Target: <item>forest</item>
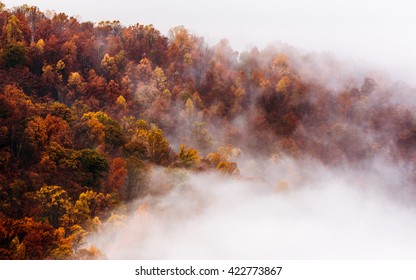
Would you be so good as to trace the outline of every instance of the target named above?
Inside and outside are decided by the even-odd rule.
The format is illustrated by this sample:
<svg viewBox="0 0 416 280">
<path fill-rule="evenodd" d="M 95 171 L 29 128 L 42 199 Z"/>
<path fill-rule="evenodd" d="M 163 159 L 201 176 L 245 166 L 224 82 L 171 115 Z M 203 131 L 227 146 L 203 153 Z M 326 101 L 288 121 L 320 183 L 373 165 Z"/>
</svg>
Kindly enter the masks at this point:
<svg viewBox="0 0 416 280">
<path fill-rule="evenodd" d="M 297 159 L 312 159 L 329 166 L 361 166 L 381 156 L 404 169 L 410 192 L 416 191 L 416 128 L 415 105 L 408 99 L 416 90 L 402 82 L 393 82 L 381 75 L 362 75 L 359 71 L 331 82 L 328 78 L 328 72 L 343 71 L 335 59 L 305 54 L 287 46 L 270 47 L 262 50 L 255 48 L 239 53 L 225 39 L 210 47 L 202 37 L 192 33 L 182 26 L 173 27 L 166 36 L 150 25 L 123 26 L 119 21 L 85 22 L 60 12 L 42 12 L 36 7 L 26 5 L 9 8 L 0 2 L 0 259 L 95 259 L 105 258 L 97 247 L 84 247 L 84 240 L 107 222 L 117 221 L 133 199 L 169 191 L 169 182 L 155 187 L 151 178 L 155 170 L 163 170 L 177 177 L 184 173 L 216 173 L 241 180 L 253 180 L 240 171 L 238 158 L 244 155 L 254 155 L 258 158 L 276 161 L 286 157 Z M 282 190 L 290 187 L 287 183 L 281 182 L 272 187 Z"/>
</svg>

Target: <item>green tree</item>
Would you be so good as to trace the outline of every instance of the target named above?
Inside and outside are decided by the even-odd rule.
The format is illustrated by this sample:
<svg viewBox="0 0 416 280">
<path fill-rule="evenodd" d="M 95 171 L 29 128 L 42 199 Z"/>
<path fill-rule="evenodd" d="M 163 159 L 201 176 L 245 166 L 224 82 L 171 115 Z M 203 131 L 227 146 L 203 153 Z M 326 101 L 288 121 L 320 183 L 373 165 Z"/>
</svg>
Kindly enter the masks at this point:
<svg viewBox="0 0 416 280">
<path fill-rule="evenodd" d="M 103 217 L 106 213 L 106 211 L 114 205 L 111 195 L 97 192 L 89 190 L 80 194 L 78 199 L 75 203 L 71 215 L 73 216 L 76 223 L 82 225 L 85 229 L 90 231 L 94 229 L 95 226 L 99 224 L 99 217 Z"/>
<path fill-rule="evenodd" d="M 97 180 L 103 177 L 103 173 L 107 171 L 109 167 L 109 164 L 105 156 L 94 150 L 89 149 L 85 149 L 81 151 L 80 161 L 82 165 L 84 170 L 92 175 L 90 179 L 86 178 L 88 183 L 93 186 L 95 186 L 98 184 Z"/>
<path fill-rule="evenodd" d="M 69 199 L 68 193 L 60 186 L 43 186 L 40 190 L 36 192 L 36 198 L 39 202 L 39 205 L 41 210 L 42 216 L 47 218 L 52 225 L 56 228 L 60 225 L 60 219 L 71 209 L 72 205 Z"/>
<path fill-rule="evenodd" d="M 90 129 L 90 136 L 92 141 L 99 144 L 103 142 L 113 147 L 119 147 L 125 144 L 126 141 L 124 137 L 121 127 L 118 122 L 111 118 L 106 114 L 100 111 L 98 112 L 88 112 L 83 115 L 82 120 L 87 124 Z"/>
<path fill-rule="evenodd" d="M 9 68 L 17 66 L 24 65 L 28 62 L 28 54 L 29 50 L 24 40 L 24 35 L 21 29 L 21 24 L 19 19 L 13 14 L 9 19 L 5 28 L 6 34 L 6 43 L 3 48 L 1 55 L 2 55 L 2 62 L 5 67 Z"/>
</svg>

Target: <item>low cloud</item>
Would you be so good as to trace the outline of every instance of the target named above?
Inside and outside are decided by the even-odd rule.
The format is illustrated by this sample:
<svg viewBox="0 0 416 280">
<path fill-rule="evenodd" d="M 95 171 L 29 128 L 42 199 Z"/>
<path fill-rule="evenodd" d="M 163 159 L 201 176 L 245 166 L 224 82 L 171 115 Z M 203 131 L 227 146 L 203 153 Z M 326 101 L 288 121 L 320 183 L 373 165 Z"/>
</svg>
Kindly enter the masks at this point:
<svg viewBox="0 0 416 280">
<path fill-rule="evenodd" d="M 119 224 L 107 223 L 100 232 L 90 237 L 87 245 L 95 245 L 108 259 L 400 259 L 415 258 L 416 232 L 416 208 L 407 202 L 412 192 L 400 190 L 401 195 L 397 195 L 399 188 L 408 183 L 404 171 L 383 161 L 373 162 L 366 167 L 354 169 L 345 167 L 333 168 L 326 167 L 316 162 L 297 162 L 286 158 L 277 162 L 252 160 L 246 167 L 251 165 L 253 173 L 250 177 L 227 177 L 215 173 L 201 174 L 190 173 L 177 180 L 173 188 L 162 194 L 149 195 L 132 203 L 131 210 Z"/>
</svg>

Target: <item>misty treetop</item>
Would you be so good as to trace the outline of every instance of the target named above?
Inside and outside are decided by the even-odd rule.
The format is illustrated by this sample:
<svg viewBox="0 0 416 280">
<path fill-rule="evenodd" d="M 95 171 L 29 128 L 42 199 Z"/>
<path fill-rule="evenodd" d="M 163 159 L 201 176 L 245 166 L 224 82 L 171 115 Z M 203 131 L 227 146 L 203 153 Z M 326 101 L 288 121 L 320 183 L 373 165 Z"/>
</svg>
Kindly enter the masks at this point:
<svg viewBox="0 0 416 280">
<path fill-rule="evenodd" d="M 44 13 L 37 8 L 26 5 L 9 9 L 0 4 L 0 259 L 72 259 L 101 258 L 100 253 L 96 248 L 82 249 L 81 245 L 88 234 L 99 229 L 103 222 L 114 220 L 130 201 L 154 191 L 149 178 L 154 168 L 162 167 L 171 172 L 218 172 L 228 176 L 244 177 L 237 166 L 238 158 L 247 154 L 278 160 L 283 157 L 312 158 L 329 165 L 339 165 L 375 158 L 381 154 L 396 162 L 406 163 L 413 175 L 416 158 L 416 122 L 413 104 L 395 101 L 395 92 L 412 91 L 405 86 L 385 83 L 370 77 L 361 76 L 358 83 L 346 83 L 336 91 L 317 79 L 308 79 L 298 65 L 310 63 L 307 56 L 295 58 L 296 54 L 273 48 L 237 53 L 225 39 L 210 47 L 200 36 L 191 33 L 183 26 L 172 28 L 166 37 L 151 25 L 124 26 L 118 21 L 82 22 L 63 13 Z"/>
</svg>

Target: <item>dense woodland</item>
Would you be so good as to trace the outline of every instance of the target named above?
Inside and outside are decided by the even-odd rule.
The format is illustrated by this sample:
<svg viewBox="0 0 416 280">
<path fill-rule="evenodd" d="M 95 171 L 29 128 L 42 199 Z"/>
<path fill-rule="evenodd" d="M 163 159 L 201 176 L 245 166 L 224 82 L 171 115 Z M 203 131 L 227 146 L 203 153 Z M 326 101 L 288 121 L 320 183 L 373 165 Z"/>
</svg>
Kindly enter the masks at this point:
<svg viewBox="0 0 416 280">
<path fill-rule="evenodd" d="M 63 13 L 45 13 L 34 7 L 26 6 L 7 8 L 0 1 L 0 259 L 85 259 L 101 257 L 95 248 L 86 249 L 81 246 L 85 237 L 107 221 L 118 218 L 113 209 L 121 209 L 130 201 L 148 193 L 152 169 L 160 166 L 168 170 L 186 170 L 194 172 L 219 172 L 227 176 L 245 176 L 239 172 L 235 154 L 243 153 L 276 160 L 286 156 L 299 159 L 312 158 L 328 165 L 360 164 L 383 155 L 393 162 L 405 164 L 412 183 L 416 158 L 416 124 L 414 107 L 410 103 L 395 101 L 395 92 L 399 86 L 380 87 L 381 82 L 371 77 L 360 77 L 359 85 L 352 83 L 335 90 L 318 80 L 307 79 L 295 67 L 291 56 L 274 48 L 261 51 L 256 48 L 242 53 L 235 52 L 225 39 L 213 46 L 207 45 L 202 38 L 181 27 L 175 27 L 165 36 L 152 26 L 138 24 L 126 27 L 118 21 L 82 22 Z"/>
</svg>

